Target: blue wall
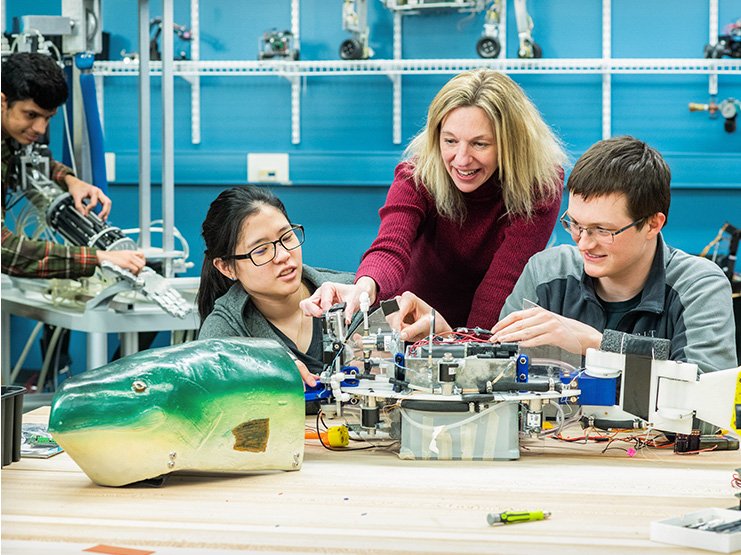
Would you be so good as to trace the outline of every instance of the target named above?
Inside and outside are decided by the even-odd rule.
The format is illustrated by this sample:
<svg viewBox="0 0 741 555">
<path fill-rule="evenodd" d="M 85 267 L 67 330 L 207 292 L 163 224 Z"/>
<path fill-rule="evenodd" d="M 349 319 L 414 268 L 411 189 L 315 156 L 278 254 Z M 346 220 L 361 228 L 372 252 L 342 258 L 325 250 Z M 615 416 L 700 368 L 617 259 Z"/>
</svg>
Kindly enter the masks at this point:
<svg viewBox="0 0 741 555">
<path fill-rule="evenodd" d="M 392 144 L 392 92 L 390 80 L 382 76 L 351 76 L 343 77 L 313 77 L 303 81 L 300 145 L 291 145 L 290 85 L 279 77 L 202 77 L 202 143 L 194 146 L 190 141 L 190 87 L 182 78 L 175 81 L 175 136 L 176 225 L 190 243 L 194 268 L 189 273 L 196 276 L 202 262 L 199 226 L 210 201 L 226 186 L 246 183 L 247 152 L 290 152 L 292 186 L 276 186 L 294 221 L 304 224 L 308 235 L 303 257 L 310 264 L 353 270 L 378 229 L 378 212 L 404 145 L 423 126 L 428 102 L 449 76 L 403 76 L 402 145 Z M 722 118 L 711 120 L 706 113 L 688 113 L 688 101 L 707 102 L 707 77 L 694 75 L 614 75 L 612 134 L 634 134 L 662 151 L 673 170 L 673 203 L 665 238 L 673 245 L 697 253 L 727 220 L 741 226 L 741 132 L 724 133 Z M 649 9 L 643 0 L 613 2 L 613 57 L 699 58 L 707 41 L 708 2 L 696 0 L 654 0 Z M 591 75 L 514 75 L 564 141 L 573 161 L 601 136 L 601 76 Z M 259 36 L 270 28 L 290 28 L 290 1 L 223 0 L 201 2 L 201 60 L 252 60 L 257 58 Z M 105 117 L 106 149 L 117 154 L 117 182 L 110 187 L 115 206 L 111 220 L 122 227 L 137 226 L 137 93 L 135 77 L 105 77 Z M 601 2 L 594 0 L 531 0 L 528 7 L 535 22 L 534 36 L 547 57 L 592 58 L 601 56 Z M 440 12 L 404 18 L 403 51 L 405 58 L 473 58 L 484 16 Z M 301 5 L 301 60 L 337 60 L 339 44 L 348 36 L 341 28 L 341 0 L 302 0 Z M 103 28 L 111 33 L 111 58 L 118 59 L 118 52 L 137 50 L 136 2 L 104 1 Z M 369 0 L 370 41 L 376 58 L 392 58 L 392 15 L 378 0 Z M 16 14 L 59 14 L 60 0 L 7 0 L 8 25 Z M 159 179 L 160 117 L 159 79 L 152 78 L 153 180 Z M 719 98 L 741 98 L 741 75 L 719 77 Z M 740 0 L 719 0 L 721 29 L 741 16 Z M 517 44 L 513 1 L 508 1 L 508 57 L 516 57 Z M 176 0 L 175 22 L 189 24 L 189 1 Z M 23 341 L 23 324 L 14 323 L 14 343 Z M 153 191 L 153 217 L 159 217 L 159 190 Z M 75 363 L 84 366 L 84 350 L 76 346 Z M 159 2 L 151 2 L 151 16 L 162 14 Z M 564 233 L 555 233 L 555 242 L 569 242 Z"/>
</svg>

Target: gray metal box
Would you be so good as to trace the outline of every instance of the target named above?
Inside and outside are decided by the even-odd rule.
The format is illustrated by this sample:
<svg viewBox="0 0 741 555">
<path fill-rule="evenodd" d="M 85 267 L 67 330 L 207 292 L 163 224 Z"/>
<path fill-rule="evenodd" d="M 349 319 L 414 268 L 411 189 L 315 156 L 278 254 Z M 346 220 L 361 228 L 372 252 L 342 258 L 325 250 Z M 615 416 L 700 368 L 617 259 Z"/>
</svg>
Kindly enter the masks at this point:
<svg viewBox="0 0 741 555">
<path fill-rule="evenodd" d="M 69 17 L 55 16 L 31 15 L 21 17 L 21 31 L 26 32 L 33 29 L 39 32 L 46 37 L 50 36 L 65 35 L 69 35 L 72 31 L 72 22 Z"/>
</svg>

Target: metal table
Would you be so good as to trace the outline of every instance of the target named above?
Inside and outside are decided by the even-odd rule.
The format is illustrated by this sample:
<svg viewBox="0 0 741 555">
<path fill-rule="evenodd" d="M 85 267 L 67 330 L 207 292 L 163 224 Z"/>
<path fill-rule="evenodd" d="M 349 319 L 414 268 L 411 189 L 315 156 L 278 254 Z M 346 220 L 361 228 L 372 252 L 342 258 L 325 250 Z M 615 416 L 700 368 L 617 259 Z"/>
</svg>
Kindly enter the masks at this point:
<svg viewBox="0 0 741 555">
<path fill-rule="evenodd" d="M 138 332 L 159 331 L 197 330 L 199 326 L 198 314 L 195 309 L 182 319 L 169 315 L 156 305 L 145 302 L 128 303 L 113 301 L 110 306 L 88 311 L 82 308 L 57 306 L 40 293 L 18 289 L 9 280 L 2 279 L 2 383 L 9 383 L 10 373 L 10 316 L 14 315 L 23 317 L 87 334 L 87 369 L 98 367 L 108 363 L 107 342 L 107 333 L 121 333 L 121 349 L 124 356 L 138 351 Z M 176 278 L 169 280 L 177 289 L 186 284 L 191 287 L 195 280 L 188 278 Z M 40 282 L 45 280 L 34 280 Z"/>
</svg>

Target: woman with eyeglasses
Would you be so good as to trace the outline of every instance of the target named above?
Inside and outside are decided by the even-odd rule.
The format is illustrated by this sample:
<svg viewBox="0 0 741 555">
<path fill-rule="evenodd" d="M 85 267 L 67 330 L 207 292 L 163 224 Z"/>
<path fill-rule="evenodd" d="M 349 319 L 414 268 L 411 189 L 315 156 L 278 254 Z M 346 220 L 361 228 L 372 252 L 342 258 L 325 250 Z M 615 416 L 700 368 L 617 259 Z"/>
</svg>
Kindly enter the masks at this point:
<svg viewBox="0 0 741 555">
<path fill-rule="evenodd" d="M 224 191 L 212 202 L 202 227 L 202 234 L 206 247 L 197 301 L 202 323 L 198 339 L 233 337 L 258 337 L 274 339 L 281 343 L 315 375 L 322 371 L 322 329 L 320 320 L 305 315 L 298 305 L 326 281 L 352 283 L 353 274 L 305 266 L 302 262 L 303 226 L 290 222 L 284 204 L 269 191 L 255 187 L 235 187 Z"/>
<path fill-rule="evenodd" d="M 563 166 L 567 160 L 560 143 L 522 89 L 508 76 L 488 69 L 460 73 L 445 84 L 429 105 L 427 124 L 406 149 L 407 159 L 398 165 L 384 206 L 380 210 L 381 222 L 378 236 L 363 257 L 353 285 L 326 284 L 301 306 L 316 317 L 336 302 L 346 301 L 348 316 L 357 308 L 361 293 L 367 292 L 371 300 L 382 300 L 409 290 L 444 312 L 452 326 L 491 326 L 531 255 L 545 248 L 558 217 L 563 187 Z"/>
</svg>

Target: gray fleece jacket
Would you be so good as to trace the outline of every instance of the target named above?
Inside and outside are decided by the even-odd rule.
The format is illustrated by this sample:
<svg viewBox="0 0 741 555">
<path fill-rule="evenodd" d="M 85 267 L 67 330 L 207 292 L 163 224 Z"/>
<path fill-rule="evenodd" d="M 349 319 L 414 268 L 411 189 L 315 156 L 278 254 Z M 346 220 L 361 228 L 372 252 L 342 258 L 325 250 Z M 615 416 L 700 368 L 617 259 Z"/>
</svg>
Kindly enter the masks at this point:
<svg viewBox="0 0 741 555">
<path fill-rule="evenodd" d="M 671 340 L 670 359 L 696 363 L 702 372 L 734 368 L 737 364 L 735 349 L 735 332 L 730 283 L 717 265 L 710 261 L 667 246 L 660 235 L 655 256 L 638 305 L 623 316 L 617 328 L 622 332 Z M 538 253 L 531 258 L 501 311 L 500 319 L 523 308 L 523 301 L 527 299 L 552 312 L 588 324 L 602 333 L 605 329 L 606 313 L 596 294 L 594 280 L 584 273 L 582 257 L 575 246 L 558 246 Z"/>
</svg>

